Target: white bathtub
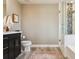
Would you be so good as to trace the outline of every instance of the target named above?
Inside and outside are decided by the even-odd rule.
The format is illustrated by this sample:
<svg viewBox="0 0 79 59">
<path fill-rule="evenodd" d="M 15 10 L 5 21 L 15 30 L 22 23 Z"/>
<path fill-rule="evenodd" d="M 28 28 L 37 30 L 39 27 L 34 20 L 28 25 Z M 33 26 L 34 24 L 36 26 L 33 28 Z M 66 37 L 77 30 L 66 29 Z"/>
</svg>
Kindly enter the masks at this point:
<svg viewBox="0 0 79 59">
<path fill-rule="evenodd" d="M 75 35 L 65 35 L 65 46 L 69 48 L 75 53 Z"/>
<path fill-rule="evenodd" d="M 66 56 L 67 57 L 70 59 L 75 59 L 75 35 L 65 35 L 65 50 L 66 54 L 65 52 Z"/>
</svg>

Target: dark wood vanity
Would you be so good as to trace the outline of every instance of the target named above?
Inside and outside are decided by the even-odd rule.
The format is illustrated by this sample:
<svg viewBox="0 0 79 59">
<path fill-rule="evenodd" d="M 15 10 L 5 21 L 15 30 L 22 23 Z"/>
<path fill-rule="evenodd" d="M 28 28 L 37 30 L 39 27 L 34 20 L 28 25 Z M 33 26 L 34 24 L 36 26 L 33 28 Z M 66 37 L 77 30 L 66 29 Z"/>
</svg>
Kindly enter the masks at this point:
<svg viewBox="0 0 79 59">
<path fill-rule="evenodd" d="M 4 34 L 3 37 L 3 59 L 16 59 L 16 58 L 21 52 L 21 33 L 14 33 L 10 34 Z"/>
</svg>

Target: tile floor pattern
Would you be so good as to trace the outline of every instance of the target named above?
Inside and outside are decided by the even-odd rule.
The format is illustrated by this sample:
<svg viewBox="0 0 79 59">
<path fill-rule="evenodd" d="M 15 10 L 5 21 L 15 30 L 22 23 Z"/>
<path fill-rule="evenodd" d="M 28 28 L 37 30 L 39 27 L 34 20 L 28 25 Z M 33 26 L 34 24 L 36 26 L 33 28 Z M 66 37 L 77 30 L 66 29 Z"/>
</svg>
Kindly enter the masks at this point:
<svg viewBox="0 0 79 59">
<path fill-rule="evenodd" d="M 34 48 L 30 49 L 33 51 L 27 53 L 27 52 L 22 54 L 18 59 L 64 59 L 64 58 L 59 48 L 41 48 L 37 47 L 39 48 Z"/>
</svg>

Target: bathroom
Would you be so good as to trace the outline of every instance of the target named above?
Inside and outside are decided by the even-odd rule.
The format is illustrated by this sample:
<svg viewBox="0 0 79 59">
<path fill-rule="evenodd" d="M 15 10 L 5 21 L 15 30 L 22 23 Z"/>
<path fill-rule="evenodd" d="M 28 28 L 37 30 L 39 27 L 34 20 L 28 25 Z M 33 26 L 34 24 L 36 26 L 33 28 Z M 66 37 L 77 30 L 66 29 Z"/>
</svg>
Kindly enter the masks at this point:
<svg viewBox="0 0 79 59">
<path fill-rule="evenodd" d="M 19 43 L 18 47 L 15 46 L 12 46 L 15 47 L 16 49 L 14 49 L 14 50 L 18 51 L 16 57 L 17 56 L 16 59 L 24 59 L 25 58 L 25 59 L 32 59 L 32 57 L 34 57 L 34 59 L 37 57 L 39 57 L 39 59 L 42 59 L 43 58 L 44 59 L 44 58 L 47 58 L 48 59 L 48 58 L 51 59 L 51 58 L 57 59 L 58 58 L 58 59 L 65 59 L 65 58 L 68 58 L 68 59 L 74 59 L 75 58 L 75 51 L 74 50 L 75 50 L 75 40 L 74 40 L 75 39 L 74 36 L 75 36 L 75 16 L 74 16 L 74 11 L 75 9 L 74 9 L 75 7 L 74 7 L 74 0 L 61 0 L 59 1 L 59 0 L 3 0 L 3 18 L 4 20 L 3 20 L 4 22 L 3 22 L 3 25 L 4 25 L 3 31 L 4 30 L 4 33 L 3 34 L 5 35 L 3 37 L 6 37 L 6 35 L 7 35 L 7 37 L 10 37 L 11 39 L 13 38 L 14 39 L 14 41 L 13 41 L 14 43 L 18 43 L 16 41 L 18 41 Z M 69 15 L 67 14 L 67 9 L 69 6 L 73 8 L 73 13 L 71 17 L 72 21 L 69 23 L 69 22 L 67 22 L 68 19 L 67 17 L 69 17 Z M 51 54 L 50 51 L 47 50 L 50 50 L 53 51 L 53 50 L 56 50 L 54 52 L 51 53 L 56 54 L 56 52 L 57 52 L 57 54 L 59 54 L 60 57 L 55 56 L 51 57 L 50 53 Z M 28 58 L 29 54 L 35 54 L 36 51 L 38 55 L 37 56 L 34 56 L 32 55 Z M 12 55 L 10 55 L 10 57 L 7 57 L 7 56 L 4 59 L 7 57 L 7 59 L 15 59 L 15 57 L 12 57 Z M 41 50 L 43 50 L 44 51 L 44 55 L 41 53 L 41 55 L 39 55 L 40 51 L 42 52 Z M 20 38 L 20 40 L 15 40 L 15 38 L 14 37 L 16 37 L 16 39 Z M 11 53 L 12 54 L 15 56 L 16 53 Z M 68 27 L 69 26 L 69 24 L 72 25 L 72 27 L 70 26 L 70 27 Z M 34 53 L 32 53 L 32 50 L 34 50 Z M 43 57 L 40 58 L 41 55 L 43 55 Z M 12 36 L 10 36 L 10 34 L 13 34 Z M 69 51 L 69 53 L 66 53 L 67 51 Z M 73 6 L 70 6 L 71 5 L 73 4 Z M 17 45 L 17 44 L 14 44 L 14 45 Z M 48 56 L 48 57 L 45 57 L 45 56 Z M 69 4 L 69 6 L 67 6 Z M 72 41 L 72 43 L 70 43 Z M 9 50 L 13 48 L 11 48 Z M 57 52 L 58 50 L 59 52 Z M 50 54 L 48 54 L 49 52 Z M 61 55 L 61 53 L 63 54 Z M 10 42 L 9 42 L 10 45 Z M 4 46 L 4 43 L 3 43 Z M 13 37 L 11 38 L 11 37 Z M 12 42 L 12 41 L 10 40 Z M 70 3 L 70 4 L 69 3 Z M 69 10 L 70 11 L 70 10 Z M 69 19 L 70 20 L 70 19 Z M 8 35 L 7 35 L 8 34 Z M 15 35 L 14 35 L 15 34 Z M 5 38 L 4 38 L 5 39 Z M 16 50 L 17 49 L 17 50 Z M 34 50 L 35 49 L 35 50 Z M 19 50 L 19 51 L 18 50 Z M 10 53 L 9 54 L 10 54 Z M 73 56 L 73 57 L 72 57 Z"/>
</svg>

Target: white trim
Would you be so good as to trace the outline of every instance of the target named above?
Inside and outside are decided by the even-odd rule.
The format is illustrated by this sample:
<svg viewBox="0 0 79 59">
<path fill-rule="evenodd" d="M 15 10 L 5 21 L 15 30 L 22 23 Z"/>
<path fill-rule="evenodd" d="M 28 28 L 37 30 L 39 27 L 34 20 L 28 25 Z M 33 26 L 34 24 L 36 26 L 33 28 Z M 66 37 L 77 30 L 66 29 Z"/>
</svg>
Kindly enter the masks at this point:
<svg viewBox="0 0 79 59">
<path fill-rule="evenodd" d="M 30 47 L 59 47 L 59 45 L 40 45 L 36 44 L 38 45 L 33 45 Z"/>
</svg>

